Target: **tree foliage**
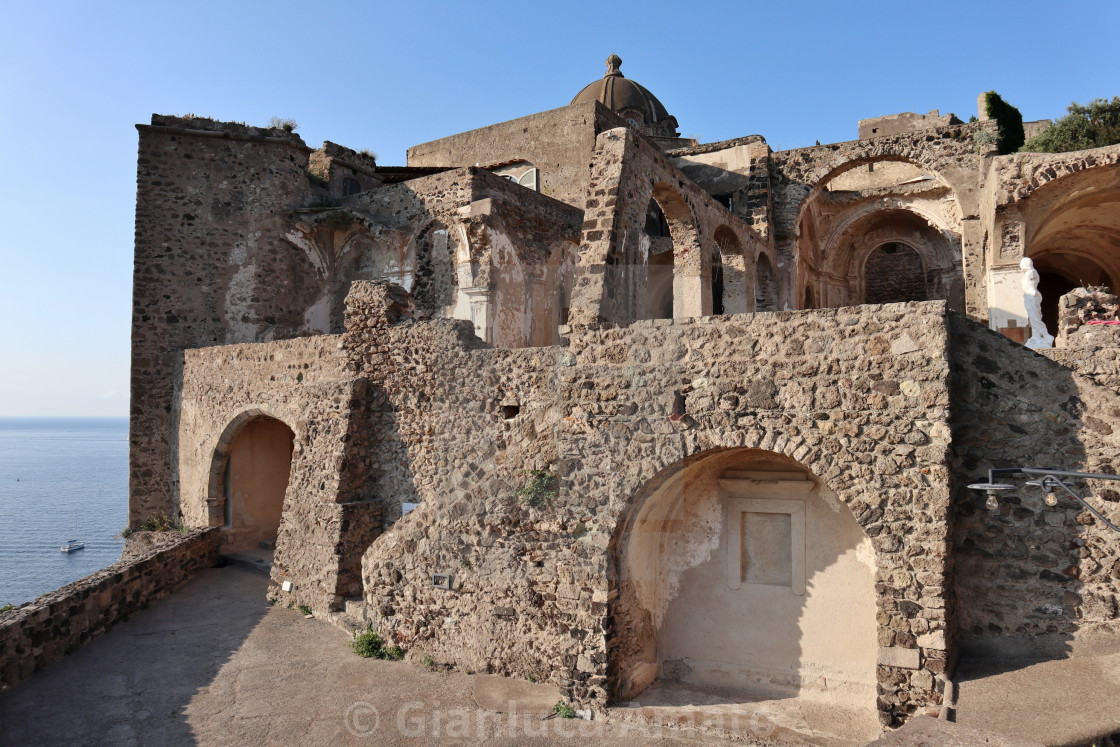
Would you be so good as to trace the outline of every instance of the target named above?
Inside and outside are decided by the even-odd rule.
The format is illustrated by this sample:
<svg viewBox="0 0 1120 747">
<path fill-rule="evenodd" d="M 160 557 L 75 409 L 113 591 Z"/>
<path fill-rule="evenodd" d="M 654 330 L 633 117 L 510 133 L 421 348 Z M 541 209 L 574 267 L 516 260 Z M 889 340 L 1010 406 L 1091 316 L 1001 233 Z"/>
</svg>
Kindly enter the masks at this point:
<svg viewBox="0 0 1120 747">
<path fill-rule="evenodd" d="M 1000 95 L 993 90 L 985 93 L 985 106 L 987 115 L 998 123 L 999 131 L 997 144 L 999 154 L 1004 155 L 1016 152 L 1024 144 L 1025 136 L 1021 112 L 1015 107 L 1004 101 Z"/>
<path fill-rule="evenodd" d="M 1022 147 L 1022 151 L 1059 153 L 1106 146 L 1120 143 L 1120 97 L 1114 97 L 1111 101 L 1105 98 L 1094 99 L 1084 106 L 1075 102 L 1067 108 L 1067 115 L 1056 120 L 1050 128 L 1028 140 Z"/>
</svg>

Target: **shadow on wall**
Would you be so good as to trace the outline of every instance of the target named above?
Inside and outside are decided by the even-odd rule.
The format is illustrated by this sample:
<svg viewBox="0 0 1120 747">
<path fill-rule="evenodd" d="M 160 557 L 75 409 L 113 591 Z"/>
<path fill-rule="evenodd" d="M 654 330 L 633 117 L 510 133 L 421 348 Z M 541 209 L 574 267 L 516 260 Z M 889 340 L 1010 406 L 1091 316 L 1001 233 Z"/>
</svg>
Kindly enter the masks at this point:
<svg viewBox="0 0 1120 747">
<path fill-rule="evenodd" d="M 739 449 L 705 454 L 669 469 L 650 483 L 616 537 L 612 553 L 614 583 L 619 595 L 613 611 L 615 622 L 609 647 L 615 700 L 632 700 L 654 682 L 695 689 L 699 704 L 704 690 L 743 694 L 746 699 L 804 697 L 865 710 L 875 725 L 877 634 L 874 549 L 852 514 L 826 486 L 791 459 L 771 452 Z"/>
<path fill-rule="evenodd" d="M 1113 635 L 1118 615 L 1116 574 L 1120 573 L 1120 538 L 1069 498 L 1061 498 L 1056 508 L 1046 507 L 1041 489 L 1025 487 L 997 494 L 999 505 L 994 511 L 984 508 L 985 494 L 967 489 L 967 483 L 986 481 L 988 468 L 1032 466 L 1114 474 L 1120 465 L 1120 396 L 1061 365 L 963 317 L 951 315 L 953 455 L 954 545 L 958 632 L 962 652 L 971 657 L 1007 657 L 1006 668 L 1020 668 L 1024 661 L 1076 656 L 1080 643 L 1105 633 Z M 1113 505 L 1120 497 L 1107 483 L 1087 486 L 1077 483 L 1074 492 L 1098 496 L 1090 500 L 1102 513 L 1116 515 Z"/>
</svg>

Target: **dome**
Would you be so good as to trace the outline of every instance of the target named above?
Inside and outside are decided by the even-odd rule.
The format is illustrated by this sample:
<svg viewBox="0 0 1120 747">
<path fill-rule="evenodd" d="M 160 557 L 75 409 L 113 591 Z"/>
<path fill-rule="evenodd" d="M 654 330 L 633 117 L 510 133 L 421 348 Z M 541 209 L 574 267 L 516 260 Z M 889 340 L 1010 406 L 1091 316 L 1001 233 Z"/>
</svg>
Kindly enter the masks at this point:
<svg viewBox="0 0 1120 747">
<path fill-rule="evenodd" d="M 635 128 L 646 134 L 661 137 L 678 137 L 676 119 L 670 115 L 660 101 L 648 90 L 636 82 L 625 77 L 620 71 L 622 59 L 613 54 L 606 59 L 607 71 L 603 78 L 586 86 L 572 99 L 571 104 L 598 101 L 618 114 Z"/>
</svg>

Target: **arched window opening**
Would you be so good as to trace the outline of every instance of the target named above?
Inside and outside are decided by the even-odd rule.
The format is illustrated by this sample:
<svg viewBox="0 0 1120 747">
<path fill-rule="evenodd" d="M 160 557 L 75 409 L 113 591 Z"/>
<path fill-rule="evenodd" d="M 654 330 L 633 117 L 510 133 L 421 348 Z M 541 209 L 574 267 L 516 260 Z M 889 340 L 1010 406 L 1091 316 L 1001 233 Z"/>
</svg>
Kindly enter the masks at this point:
<svg viewBox="0 0 1120 747">
<path fill-rule="evenodd" d="M 901 242 L 887 242 L 875 248 L 867 257 L 864 268 L 865 290 L 865 303 L 878 304 L 928 300 L 929 296 L 921 257 L 915 249 Z"/>
<path fill-rule="evenodd" d="M 794 460 L 774 452 L 730 450 L 700 456 L 663 471 L 632 499 L 632 508 L 611 545 L 616 573 L 610 595 L 614 625 L 607 638 L 609 686 L 616 701 L 656 701 L 671 692 L 680 706 L 697 706 L 710 697 L 708 688 L 718 687 L 726 701 L 794 697 L 843 710 L 861 732 L 872 738 L 879 730 L 875 707 L 878 644 L 874 548 L 851 511 L 841 505 L 829 487 Z"/>
<path fill-rule="evenodd" d="M 804 290 L 804 294 L 803 309 L 815 309 L 817 306 L 812 289 L 807 285 Z"/>
<path fill-rule="evenodd" d="M 344 196 L 348 196 L 356 194 L 362 191 L 362 187 L 359 181 L 352 177 L 345 177 L 342 183 Z"/>
</svg>

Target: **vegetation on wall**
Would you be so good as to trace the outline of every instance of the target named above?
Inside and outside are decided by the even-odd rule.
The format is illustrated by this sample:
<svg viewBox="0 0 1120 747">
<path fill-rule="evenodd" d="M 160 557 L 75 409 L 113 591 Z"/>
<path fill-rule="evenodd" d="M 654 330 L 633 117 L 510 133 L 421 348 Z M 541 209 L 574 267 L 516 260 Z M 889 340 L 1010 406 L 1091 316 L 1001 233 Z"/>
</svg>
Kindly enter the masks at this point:
<svg viewBox="0 0 1120 747">
<path fill-rule="evenodd" d="M 1004 101 L 1000 95 L 993 90 L 985 93 L 985 108 L 988 116 L 996 121 L 999 127 L 998 146 L 998 151 L 1001 156 L 1018 151 L 1025 141 L 1025 135 L 1022 115 L 1018 109 Z"/>
<path fill-rule="evenodd" d="M 533 507 L 538 508 L 550 505 L 552 500 L 557 494 L 557 477 L 547 470 L 533 470 L 525 472 L 529 478 L 525 486 L 517 492 L 523 504 Z"/>
<path fill-rule="evenodd" d="M 1050 128 L 1028 140 L 1022 147 L 1022 151 L 1059 153 L 1106 146 L 1120 143 L 1120 97 L 1114 97 L 1111 101 L 1105 98 L 1095 99 L 1084 105 L 1073 102 L 1067 109 L 1067 114 L 1055 121 Z"/>
</svg>

